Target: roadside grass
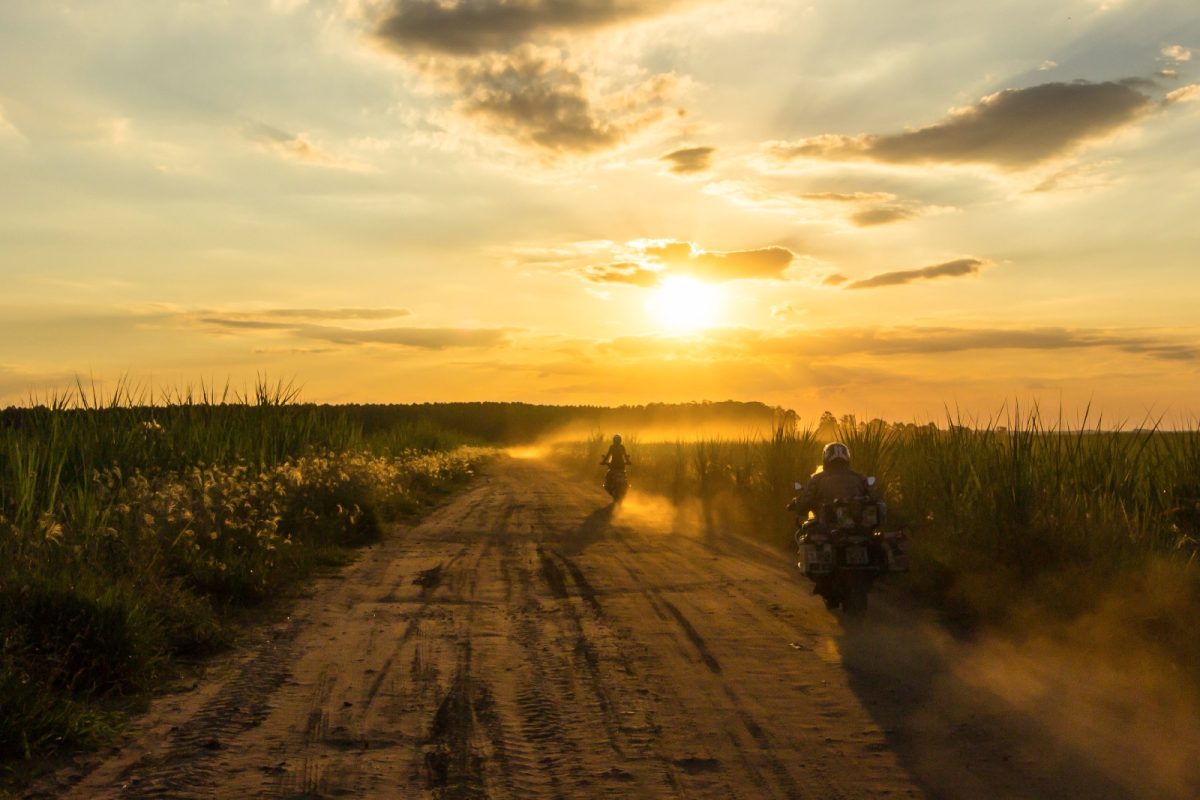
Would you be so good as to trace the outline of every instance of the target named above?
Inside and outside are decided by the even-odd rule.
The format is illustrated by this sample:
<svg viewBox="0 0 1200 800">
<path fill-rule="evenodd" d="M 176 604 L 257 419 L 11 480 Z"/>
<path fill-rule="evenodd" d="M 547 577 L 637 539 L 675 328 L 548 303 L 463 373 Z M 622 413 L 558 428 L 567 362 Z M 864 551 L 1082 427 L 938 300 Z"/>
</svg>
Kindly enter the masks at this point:
<svg viewBox="0 0 1200 800">
<path fill-rule="evenodd" d="M 178 670 L 180 660 L 194 659 L 227 645 L 242 610 L 268 603 L 323 564 L 339 563 L 348 549 L 378 540 L 385 522 L 415 515 L 469 478 L 487 450 L 458 446 L 463 437 L 424 425 L 364 436 L 355 422 L 336 408 L 297 405 L 291 387 L 259 385 L 250 397 L 181 393 L 154 407 L 122 386 L 103 402 L 80 387 L 74 396 L 56 396 L 40 407 L 0 411 L 0 769 L 64 748 L 94 746 L 109 739 L 121 726 L 125 711 Z"/>
<path fill-rule="evenodd" d="M 1106 625 L 1108 638 L 1160 650 L 1195 679 L 1200 678 L 1200 630 L 1193 622 L 1200 603 L 1200 425 L 1183 430 L 1106 425 L 1085 415 L 1071 425 L 1035 408 L 977 422 L 949 416 L 942 426 L 844 422 L 820 432 L 795 428 L 785 419 L 766 437 L 663 442 L 630 441 L 633 487 L 669 498 L 677 505 L 698 504 L 704 525 L 740 529 L 782 548 L 791 548 L 794 522 L 784 509 L 795 480 L 803 481 L 819 463 L 822 444 L 837 438 L 849 444 L 857 470 L 877 476 L 892 526 L 910 531 L 912 570 L 899 581 L 908 593 L 937 610 L 951 627 L 965 632 L 989 625 L 1021 630 L 1087 626 L 1091 637 Z M 553 456 L 592 476 L 606 443 L 601 436 L 556 447 Z"/>
</svg>

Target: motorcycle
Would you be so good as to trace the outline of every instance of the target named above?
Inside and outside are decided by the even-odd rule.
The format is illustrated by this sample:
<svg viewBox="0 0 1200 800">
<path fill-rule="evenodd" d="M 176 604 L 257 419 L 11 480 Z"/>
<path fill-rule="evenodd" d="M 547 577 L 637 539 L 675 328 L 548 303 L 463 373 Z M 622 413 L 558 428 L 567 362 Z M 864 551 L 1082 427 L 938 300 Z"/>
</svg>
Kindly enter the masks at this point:
<svg viewBox="0 0 1200 800">
<path fill-rule="evenodd" d="M 614 503 L 621 503 L 629 489 L 629 484 L 627 475 L 623 466 L 619 469 L 610 465 L 603 484 L 604 489 L 612 498 Z"/>
<path fill-rule="evenodd" d="M 800 560 L 797 565 L 803 573 L 816 583 L 830 608 L 841 606 L 847 616 L 861 617 L 867 610 L 869 591 L 876 580 L 888 574 L 908 571 L 907 538 L 903 531 L 881 531 L 886 517 L 886 505 L 866 495 L 824 504 L 815 519 L 801 520 L 795 536 Z M 873 477 L 867 483 L 874 485 Z"/>
</svg>

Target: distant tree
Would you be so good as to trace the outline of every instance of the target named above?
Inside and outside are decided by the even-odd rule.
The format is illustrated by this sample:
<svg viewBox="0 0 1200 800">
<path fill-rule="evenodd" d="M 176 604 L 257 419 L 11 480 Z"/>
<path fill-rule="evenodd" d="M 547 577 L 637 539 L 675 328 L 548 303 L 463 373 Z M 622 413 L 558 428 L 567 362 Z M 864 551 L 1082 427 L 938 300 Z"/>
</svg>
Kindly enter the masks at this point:
<svg viewBox="0 0 1200 800">
<path fill-rule="evenodd" d="M 830 440 L 836 438 L 837 432 L 837 421 L 834 415 L 826 409 L 821 416 L 818 425 L 817 432 L 819 437 L 823 439 Z"/>
</svg>

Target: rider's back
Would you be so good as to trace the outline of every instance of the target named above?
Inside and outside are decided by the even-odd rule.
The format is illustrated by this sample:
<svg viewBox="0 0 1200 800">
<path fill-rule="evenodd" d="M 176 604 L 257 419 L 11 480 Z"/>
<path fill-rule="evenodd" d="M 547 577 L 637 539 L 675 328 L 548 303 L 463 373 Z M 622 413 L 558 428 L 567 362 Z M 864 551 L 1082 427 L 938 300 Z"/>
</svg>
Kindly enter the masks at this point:
<svg viewBox="0 0 1200 800">
<path fill-rule="evenodd" d="M 613 471 L 624 471 L 628 460 L 626 449 L 621 443 L 614 443 L 609 449 L 604 461 Z"/>
<path fill-rule="evenodd" d="M 813 474 L 805 488 L 805 493 L 812 509 L 817 510 L 824 504 L 870 494 L 870 490 L 865 477 L 848 466 L 838 462 L 834 462 Z"/>
</svg>

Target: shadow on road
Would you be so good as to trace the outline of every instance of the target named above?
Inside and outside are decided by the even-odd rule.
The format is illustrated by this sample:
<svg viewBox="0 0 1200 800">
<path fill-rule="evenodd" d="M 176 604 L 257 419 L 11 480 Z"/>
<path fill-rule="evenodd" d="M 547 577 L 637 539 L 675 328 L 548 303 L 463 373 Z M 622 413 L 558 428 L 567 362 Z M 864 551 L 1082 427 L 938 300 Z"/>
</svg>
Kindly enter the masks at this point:
<svg viewBox="0 0 1200 800">
<path fill-rule="evenodd" d="M 917 622 L 887 607 L 874 607 L 872 619 L 846 628 L 837 643 L 850 685 L 913 777 L 935 798 L 1092 798 L 1189 797 L 1178 775 L 1164 774 L 1134 755 L 1137 751 L 1120 712 L 1106 706 L 1104 697 L 1082 696 L 1068 687 L 1068 682 L 1087 682 L 1087 677 L 1065 674 L 1053 660 L 1021 655 L 1010 645 L 955 640 L 935 625 Z"/>
<path fill-rule="evenodd" d="M 604 538 L 610 527 L 615 509 L 615 504 L 610 504 L 592 512 L 573 530 L 567 533 L 563 538 L 561 547 L 563 554 L 570 556 L 577 555 L 581 553 L 592 544 Z"/>
</svg>

